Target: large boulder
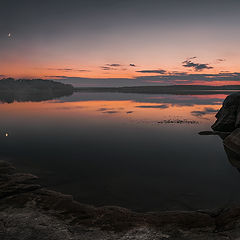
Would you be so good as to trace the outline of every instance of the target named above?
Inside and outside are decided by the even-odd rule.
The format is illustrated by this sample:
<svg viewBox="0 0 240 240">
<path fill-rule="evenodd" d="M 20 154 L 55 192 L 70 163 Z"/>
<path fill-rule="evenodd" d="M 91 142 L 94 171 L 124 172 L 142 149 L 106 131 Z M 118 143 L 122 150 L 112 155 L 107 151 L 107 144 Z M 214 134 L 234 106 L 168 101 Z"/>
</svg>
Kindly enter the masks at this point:
<svg viewBox="0 0 240 240">
<path fill-rule="evenodd" d="M 216 121 L 212 126 L 213 131 L 231 132 L 237 128 L 240 127 L 240 92 L 238 92 L 228 96 L 224 101 L 222 107 L 216 115 L 217 120 Z"/>
</svg>

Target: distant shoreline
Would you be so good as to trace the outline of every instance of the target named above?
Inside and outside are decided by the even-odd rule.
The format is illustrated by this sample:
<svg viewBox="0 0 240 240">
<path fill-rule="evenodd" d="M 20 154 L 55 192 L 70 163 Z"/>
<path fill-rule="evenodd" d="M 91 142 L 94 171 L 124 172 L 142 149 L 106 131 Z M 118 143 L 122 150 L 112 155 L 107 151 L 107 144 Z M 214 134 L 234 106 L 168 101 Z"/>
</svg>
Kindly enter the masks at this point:
<svg viewBox="0 0 240 240">
<path fill-rule="evenodd" d="M 240 85 L 236 85 L 216 86 L 192 85 L 174 85 L 172 86 L 147 86 L 125 87 L 76 87 L 74 88 L 74 92 L 106 92 L 125 93 L 129 93 L 150 94 L 164 94 L 185 95 L 198 95 L 219 94 L 230 94 L 234 92 L 240 92 Z"/>
<path fill-rule="evenodd" d="M 220 94 L 230 94 L 234 92 L 240 92 L 240 85 L 206 86 L 208 85 L 177 85 L 155 86 L 136 86 L 114 87 L 74 87 L 73 85 L 59 82 L 60 81 L 37 79 L 20 79 L 16 80 L 12 78 L 5 79 L 0 79 L 0 98 L 6 98 L 7 102 L 13 99 L 20 100 L 24 99 L 25 100 L 31 99 L 33 94 L 37 96 L 37 100 L 44 99 L 49 99 L 66 95 L 70 95 L 76 92 L 92 92 L 90 93 L 99 92 L 121 93 L 152 94 L 162 94 L 185 95 L 197 95 Z"/>
</svg>

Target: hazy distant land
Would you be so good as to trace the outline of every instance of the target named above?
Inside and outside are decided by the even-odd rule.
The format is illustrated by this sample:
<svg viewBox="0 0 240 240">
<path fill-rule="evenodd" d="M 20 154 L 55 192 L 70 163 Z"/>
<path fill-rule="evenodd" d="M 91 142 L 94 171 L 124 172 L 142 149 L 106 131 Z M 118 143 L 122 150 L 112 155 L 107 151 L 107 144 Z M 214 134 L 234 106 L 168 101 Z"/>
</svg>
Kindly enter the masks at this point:
<svg viewBox="0 0 240 240">
<path fill-rule="evenodd" d="M 240 91 L 240 85 L 234 85 L 216 86 L 194 85 L 172 85 L 170 86 L 145 86 L 123 87 L 96 87 L 86 88 L 88 87 L 80 88 L 74 88 L 74 91 L 83 92 L 108 92 L 129 93 L 154 94 L 166 94 L 187 95 L 195 95 L 216 94 L 231 94 L 231 93 L 236 91 Z"/>
</svg>

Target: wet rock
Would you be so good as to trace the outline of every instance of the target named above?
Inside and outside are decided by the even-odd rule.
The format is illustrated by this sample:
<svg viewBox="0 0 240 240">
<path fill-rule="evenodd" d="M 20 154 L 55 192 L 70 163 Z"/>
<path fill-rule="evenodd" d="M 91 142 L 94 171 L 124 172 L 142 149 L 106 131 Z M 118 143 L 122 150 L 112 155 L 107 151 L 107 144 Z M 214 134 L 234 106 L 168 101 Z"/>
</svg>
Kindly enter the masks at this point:
<svg viewBox="0 0 240 240">
<path fill-rule="evenodd" d="M 232 131 L 239 127 L 240 127 L 240 92 L 229 95 L 224 101 L 222 107 L 216 115 L 217 121 L 212 125 L 212 129 L 215 131 L 231 132 Z"/>
</svg>

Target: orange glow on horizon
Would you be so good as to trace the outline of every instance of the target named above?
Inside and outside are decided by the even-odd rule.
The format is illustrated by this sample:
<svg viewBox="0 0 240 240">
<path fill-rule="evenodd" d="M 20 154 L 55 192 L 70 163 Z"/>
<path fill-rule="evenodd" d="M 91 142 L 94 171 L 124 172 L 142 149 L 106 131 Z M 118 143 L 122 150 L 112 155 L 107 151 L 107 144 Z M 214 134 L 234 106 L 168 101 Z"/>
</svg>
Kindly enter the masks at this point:
<svg viewBox="0 0 240 240">
<path fill-rule="evenodd" d="M 72 66 L 60 65 L 52 65 L 47 67 L 43 66 L 34 67 L 30 62 L 24 61 L 15 61 L 10 64 L 9 62 L 1 63 L 0 70 L 0 75 L 3 75 L 4 77 L 23 78 L 31 78 L 54 79 L 71 78 L 102 79 L 112 79 L 116 78 L 129 79 L 134 79 L 140 77 L 145 77 L 146 80 L 143 80 L 141 85 L 146 85 L 149 83 L 153 83 L 165 85 L 174 84 L 189 85 L 187 84 L 198 85 L 209 85 L 213 86 L 230 85 L 240 85 L 240 81 L 215 81 L 213 77 L 211 81 L 206 81 L 196 80 L 192 81 L 184 80 L 173 80 L 169 83 L 162 80 L 147 80 L 148 76 L 161 76 L 160 74 L 154 73 L 142 73 L 136 71 L 147 69 L 155 69 L 149 66 L 133 67 L 124 64 L 119 67 L 110 67 L 109 66 L 110 70 L 104 70 L 98 65 L 92 65 L 80 67 L 76 64 Z M 185 72 L 188 74 L 217 74 L 221 72 L 217 72 L 215 68 L 213 73 L 212 70 L 208 70 L 200 72 L 186 71 L 182 68 L 183 69 L 178 69 L 178 72 Z M 174 74 L 173 68 L 166 72 L 166 75 L 170 74 Z M 232 72 L 238 72 L 236 69 Z M 102 64 L 102 66 L 106 66 L 106 64 Z M 131 85 L 130 81 L 128 85 Z"/>
</svg>

